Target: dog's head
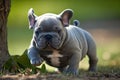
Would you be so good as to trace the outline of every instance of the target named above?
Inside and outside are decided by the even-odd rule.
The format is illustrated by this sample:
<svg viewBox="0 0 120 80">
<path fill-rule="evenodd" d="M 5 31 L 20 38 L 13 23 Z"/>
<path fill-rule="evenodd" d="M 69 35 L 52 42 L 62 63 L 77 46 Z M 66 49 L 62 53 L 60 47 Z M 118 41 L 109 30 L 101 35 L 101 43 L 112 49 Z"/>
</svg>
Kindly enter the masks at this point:
<svg viewBox="0 0 120 80">
<path fill-rule="evenodd" d="M 66 31 L 65 27 L 69 25 L 69 21 L 73 14 L 73 11 L 71 9 L 67 9 L 62 12 L 58 15 L 50 13 L 44 14 L 40 16 L 36 16 L 34 13 L 33 9 L 31 8 L 28 13 L 29 24 L 29 28 L 34 30 L 34 33 L 33 38 L 35 39 L 33 39 L 35 42 L 36 47 L 41 50 L 41 49 L 45 49 L 50 48 L 59 49 L 61 47 L 66 36 Z"/>
</svg>

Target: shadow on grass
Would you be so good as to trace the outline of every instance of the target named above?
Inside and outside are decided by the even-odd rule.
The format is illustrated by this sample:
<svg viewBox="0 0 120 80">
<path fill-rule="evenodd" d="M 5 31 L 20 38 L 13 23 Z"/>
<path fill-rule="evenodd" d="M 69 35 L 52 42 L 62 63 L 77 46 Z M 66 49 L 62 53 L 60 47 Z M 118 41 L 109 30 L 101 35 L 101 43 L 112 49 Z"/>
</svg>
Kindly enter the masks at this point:
<svg viewBox="0 0 120 80">
<path fill-rule="evenodd" d="M 83 69 L 81 69 L 79 70 L 80 74 L 80 77 L 84 77 L 93 78 L 96 80 L 95 78 L 100 79 L 100 80 L 103 79 L 110 79 L 115 80 L 116 79 L 120 79 L 120 67 L 118 66 L 98 66 L 98 68 L 96 72 L 90 72 Z"/>
</svg>

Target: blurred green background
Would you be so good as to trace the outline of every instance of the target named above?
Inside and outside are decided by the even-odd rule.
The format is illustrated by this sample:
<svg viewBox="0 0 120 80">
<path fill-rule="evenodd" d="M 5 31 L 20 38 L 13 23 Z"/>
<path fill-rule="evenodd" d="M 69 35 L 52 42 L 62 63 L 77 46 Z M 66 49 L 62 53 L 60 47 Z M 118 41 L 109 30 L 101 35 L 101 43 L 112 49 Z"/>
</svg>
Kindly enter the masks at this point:
<svg viewBox="0 0 120 80">
<path fill-rule="evenodd" d="M 105 66 L 106 65 L 116 66 L 120 66 L 120 62 L 119 64 L 120 58 L 119 59 L 120 53 L 120 10 L 120 0 L 11 0 L 11 10 L 8 19 L 8 43 L 9 51 L 11 55 L 21 55 L 24 51 L 24 50 L 28 48 L 32 37 L 32 30 L 29 30 L 28 20 L 27 15 L 29 9 L 32 8 L 33 8 L 37 16 L 50 12 L 48 13 L 54 13 L 58 14 L 65 9 L 69 9 L 67 8 L 73 9 L 74 13 L 73 18 L 72 16 L 71 22 L 72 24 L 72 20 L 76 19 L 80 20 L 81 24 L 81 26 L 80 27 L 89 31 L 93 36 L 94 37 L 98 48 L 97 51 L 99 59 L 99 63 L 97 64 Z M 85 68 L 89 67 L 86 60 L 87 58 L 86 59 L 82 61 L 81 66 Z"/>
</svg>

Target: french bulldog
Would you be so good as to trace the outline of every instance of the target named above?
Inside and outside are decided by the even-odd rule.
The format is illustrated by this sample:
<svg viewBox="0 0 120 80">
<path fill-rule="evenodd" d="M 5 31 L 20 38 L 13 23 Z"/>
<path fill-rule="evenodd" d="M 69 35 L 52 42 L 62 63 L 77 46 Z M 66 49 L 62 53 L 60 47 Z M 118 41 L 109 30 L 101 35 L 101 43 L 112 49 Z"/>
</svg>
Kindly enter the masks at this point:
<svg viewBox="0 0 120 80">
<path fill-rule="evenodd" d="M 77 26 L 80 24 L 78 20 L 74 20 L 73 25 L 71 25 L 69 24 L 70 20 L 73 15 L 73 11 L 71 9 L 67 9 L 63 11 L 59 14 L 47 13 L 40 16 L 35 15 L 34 10 L 31 8 L 28 12 L 29 28 L 32 29 L 33 29 L 33 37 L 31 41 L 31 43 L 28 50 L 28 57 L 30 60 L 31 64 L 35 65 L 36 66 L 40 65 L 44 61 L 48 64 L 54 67 L 58 68 L 59 71 L 76 75 L 80 72 L 78 72 L 79 68 L 79 62 L 87 55 L 89 59 L 89 71 L 96 71 L 96 68 L 98 59 L 96 53 L 96 46 L 95 42 L 90 34 L 86 31 Z"/>
</svg>

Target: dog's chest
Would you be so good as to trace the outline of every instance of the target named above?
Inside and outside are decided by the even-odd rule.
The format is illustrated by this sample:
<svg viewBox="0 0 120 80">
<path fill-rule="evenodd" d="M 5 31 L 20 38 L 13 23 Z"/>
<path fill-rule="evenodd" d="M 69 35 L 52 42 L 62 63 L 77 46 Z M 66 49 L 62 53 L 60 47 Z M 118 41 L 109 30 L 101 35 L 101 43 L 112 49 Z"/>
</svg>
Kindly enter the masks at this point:
<svg viewBox="0 0 120 80">
<path fill-rule="evenodd" d="M 56 67 L 60 67 L 66 65 L 65 63 L 68 62 L 65 60 L 67 60 L 67 57 L 64 55 L 59 52 L 61 51 L 54 50 L 52 51 L 46 52 L 40 56 L 50 65 Z M 66 62 L 65 62 L 65 61 L 66 61 Z"/>
<path fill-rule="evenodd" d="M 54 66 L 60 66 L 60 58 L 62 58 L 64 56 L 60 54 L 57 50 L 53 50 L 53 53 L 49 55 L 47 55 L 47 58 L 50 58 L 51 64 Z"/>
</svg>

